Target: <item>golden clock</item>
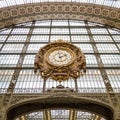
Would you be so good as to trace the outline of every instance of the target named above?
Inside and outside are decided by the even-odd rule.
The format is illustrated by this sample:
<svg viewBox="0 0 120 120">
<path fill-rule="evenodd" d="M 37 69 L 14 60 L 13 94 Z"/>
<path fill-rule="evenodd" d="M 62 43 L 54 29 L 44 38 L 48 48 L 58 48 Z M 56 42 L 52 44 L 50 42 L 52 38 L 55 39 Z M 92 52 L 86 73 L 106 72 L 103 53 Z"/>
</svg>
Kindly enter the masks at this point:
<svg viewBox="0 0 120 120">
<path fill-rule="evenodd" d="M 57 48 L 53 48 L 46 52 L 48 53 L 45 54 L 45 57 L 46 61 L 51 65 L 60 67 L 59 66 L 61 67 L 62 66 L 67 66 L 74 62 L 75 58 L 75 55 L 73 51 L 68 48 L 62 47 L 55 47 Z"/>
<path fill-rule="evenodd" d="M 82 73 L 82 68 L 84 73 L 86 70 L 86 62 L 85 57 L 80 48 L 79 48 L 72 44 L 71 43 L 60 40 L 57 41 L 53 42 L 48 44 L 40 49 L 38 53 L 36 55 L 34 65 L 34 71 L 36 74 L 38 68 L 41 76 L 41 77 L 45 79 L 46 81 L 48 78 L 61 82 L 65 80 L 71 79 L 77 79 Z"/>
</svg>

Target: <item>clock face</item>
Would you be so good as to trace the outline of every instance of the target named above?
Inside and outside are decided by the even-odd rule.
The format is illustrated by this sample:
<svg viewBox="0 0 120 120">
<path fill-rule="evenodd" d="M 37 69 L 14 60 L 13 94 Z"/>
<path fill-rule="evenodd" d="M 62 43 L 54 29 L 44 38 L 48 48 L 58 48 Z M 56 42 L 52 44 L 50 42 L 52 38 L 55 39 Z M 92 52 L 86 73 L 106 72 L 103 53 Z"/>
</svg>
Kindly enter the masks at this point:
<svg viewBox="0 0 120 120">
<path fill-rule="evenodd" d="M 49 58 L 47 58 L 49 63 L 57 66 L 65 66 L 71 64 L 73 60 L 73 53 L 70 51 L 66 49 L 57 49 L 53 50 L 50 52 L 49 53 L 47 57 Z"/>
</svg>

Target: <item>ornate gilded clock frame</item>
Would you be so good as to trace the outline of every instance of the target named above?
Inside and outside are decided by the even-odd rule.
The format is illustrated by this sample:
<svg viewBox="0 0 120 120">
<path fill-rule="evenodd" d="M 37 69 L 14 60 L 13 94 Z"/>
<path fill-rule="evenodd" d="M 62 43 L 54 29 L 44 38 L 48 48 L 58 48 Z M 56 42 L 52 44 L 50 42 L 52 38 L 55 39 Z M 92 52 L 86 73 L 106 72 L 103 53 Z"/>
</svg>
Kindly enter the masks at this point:
<svg viewBox="0 0 120 120">
<path fill-rule="evenodd" d="M 86 60 L 84 55 L 80 48 L 79 48 L 72 44 L 68 42 L 66 42 L 62 40 L 57 40 L 57 41 L 50 43 L 45 46 L 41 48 L 40 49 L 38 53 L 37 53 L 35 57 L 34 67 L 34 71 L 36 74 L 37 70 L 38 69 L 39 69 L 40 75 L 40 76 L 46 80 L 49 78 L 60 82 L 70 79 L 75 79 L 79 78 L 82 74 L 84 72 L 86 72 Z M 67 51 L 71 54 L 72 58 L 71 62 L 69 64 L 63 65 L 58 65 L 52 64 L 50 61 L 49 63 L 48 57 L 51 52 L 55 50 L 60 50 L 58 49 L 63 49 Z"/>
</svg>

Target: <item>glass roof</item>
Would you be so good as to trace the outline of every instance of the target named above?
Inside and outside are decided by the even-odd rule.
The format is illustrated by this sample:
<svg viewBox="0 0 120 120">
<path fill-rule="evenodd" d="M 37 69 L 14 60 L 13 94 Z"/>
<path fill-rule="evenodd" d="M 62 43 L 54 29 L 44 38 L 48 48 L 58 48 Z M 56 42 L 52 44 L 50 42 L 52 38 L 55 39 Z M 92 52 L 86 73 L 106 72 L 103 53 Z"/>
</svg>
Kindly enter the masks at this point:
<svg viewBox="0 0 120 120">
<path fill-rule="evenodd" d="M 0 8 L 5 7 L 13 6 L 14 5 L 18 5 L 30 3 L 45 2 L 82 2 L 87 4 L 88 3 L 96 4 L 109 6 L 112 7 L 120 8 L 120 0 L 0 0 Z"/>
</svg>

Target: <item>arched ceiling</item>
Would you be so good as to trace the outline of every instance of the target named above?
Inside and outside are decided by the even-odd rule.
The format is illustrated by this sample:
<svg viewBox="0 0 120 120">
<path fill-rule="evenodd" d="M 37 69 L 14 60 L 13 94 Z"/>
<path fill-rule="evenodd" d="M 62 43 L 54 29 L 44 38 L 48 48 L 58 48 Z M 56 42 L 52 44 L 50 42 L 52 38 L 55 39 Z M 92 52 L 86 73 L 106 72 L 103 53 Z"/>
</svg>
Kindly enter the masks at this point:
<svg viewBox="0 0 120 120">
<path fill-rule="evenodd" d="M 88 4 L 91 3 L 97 5 L 95 4 L 102 5 L 113 7 L 120 8 L 120 0 L 0 0 L 0 8 L 5 7 L 7 7 L 19 5 L 31 3 L 46 2 L 80 2 Z"/>
<path fill-rule="evenodd" d="M 35 99 L 31 100 L 16 104 L 17 105 L 12 106 L 8 109 L 7 116 L 7 120 L 13 120 L 13 118 L 15 118 L 26 113 L 28 113 L 34 111 L 45 110 L 58 109 L 62 108 L 63 109 L 75 109 L 84 111 L 88 111 L 105 117 L 108 120 L 113 120 L 113 111 L 111 107 L 101 103 L 92 101 L 86 99 L 86 100 L 81 98 L 81 99 L 73 97 L 75 98 L 73 98 L 64 96 L 60 97 L 54 96 L 55 97 L 50 97 L 49 95 L 49 98 L 45 97 L 45 98 L 43 97 L 39 99 Z"/>
<path fill-rule="evenodd" d="M 84 3 L 68 2 L 38 2 L 40 3 L 35 3 L 20 5 L 8 7 L 2 8 L 0 8 L 0 28 L 9 27 L 9 26 L 21 23 L 26 22 L 37 20 L 56 19 L 68 19 L 83 20 L 88 21 L 95 22 L 103 24 L 112 26 L 118 28 L 120 28 L 120 9 L 118 8 L 113 7 L 94 4 L 89 3 L 89 4 Z"/>
</svg>

